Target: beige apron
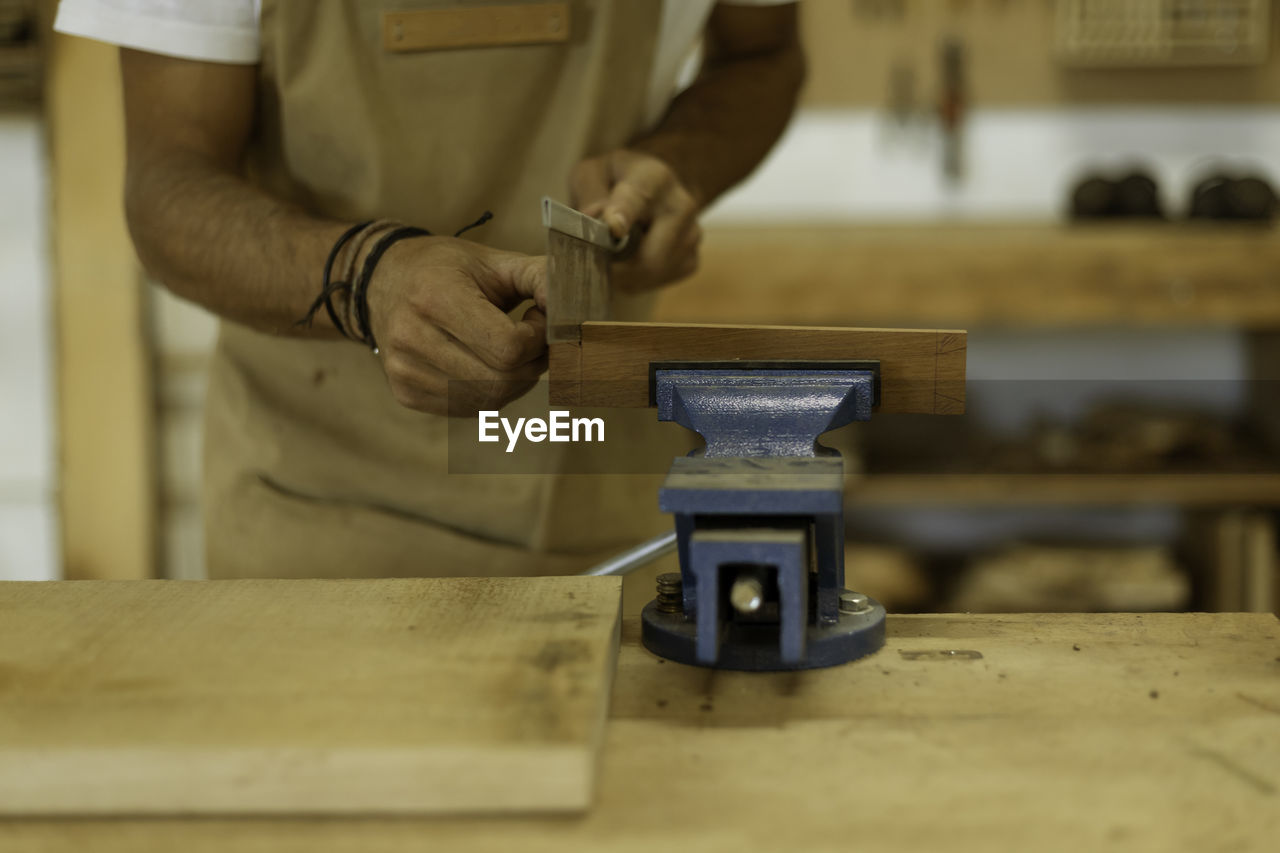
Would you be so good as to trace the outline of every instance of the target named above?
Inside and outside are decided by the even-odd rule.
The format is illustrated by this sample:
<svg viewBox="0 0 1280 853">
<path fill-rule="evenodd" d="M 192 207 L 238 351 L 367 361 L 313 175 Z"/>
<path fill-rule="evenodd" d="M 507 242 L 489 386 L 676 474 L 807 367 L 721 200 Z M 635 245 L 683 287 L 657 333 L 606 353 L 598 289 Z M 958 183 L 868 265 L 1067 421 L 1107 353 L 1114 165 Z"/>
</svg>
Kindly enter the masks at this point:
<svg viewBox="0 0 1280 853">
<path fill-rule="evenodd" d="M 205 457 L 206 554 L 210 577 L 355 577 L 567 573 L 671 525 L 656 509 L 657 475 L 557 475 L 565 460 L 550 453 L 537 474 L 448 474 L 466 467 L 466 444 L 447 449 L 447 419 L 408 411 L 393 400 L 377 358 L 357 343 L 304 341 L 266 335 L 224 321 L 215 355 L 207 406 Z M 538 204 L 542 195 L 567 196 L 567 175 L 578 160 L 618 147 L 640 132 L 662 5 L 654 0 L 572 0 L 569 42 L 389 53 L 383 46 L 382 12 L 495 4 L 422 0 L 264 1 L 258 125 L 250 156 L 250 174 L 265 189 L 319 213 L 353 221 L 385 216 L 447 235 L 488 209 L 496 218 L 467 238 L 530 254 L 544 251 Z M 638 442 L 664 441 L 677 453 L 687 439 L 657 430 L 652 411 L 608 413 L 607 427 Z M 546 416 L 545 383 L 510 408 L 517 414 Z M 614 462 L 577 456 L 572 467 L 606 469 Z M 564 454 L 591 454 L 584 445 L 560 445 Z"/>
</svg>

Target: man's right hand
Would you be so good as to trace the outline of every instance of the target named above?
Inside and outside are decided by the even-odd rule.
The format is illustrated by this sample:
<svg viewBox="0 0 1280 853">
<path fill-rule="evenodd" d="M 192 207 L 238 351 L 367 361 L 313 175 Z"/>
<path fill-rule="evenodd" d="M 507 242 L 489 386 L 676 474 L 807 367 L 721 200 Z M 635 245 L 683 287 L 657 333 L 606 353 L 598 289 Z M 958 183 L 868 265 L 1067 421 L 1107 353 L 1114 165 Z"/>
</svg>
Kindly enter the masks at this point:
<svg viewBox="0 0 1280 853">
<path fill-rule="evenodd" d="M 501 251 L 455 237 L 420 237 L 398 241 L 382 256 L 367 288 L 370 322 L 392 393 L 401 405 L 424 412 L 457 416 L 473 415 L 480 409 L 497 409 L 527 392 L 546 369 L 545 259 Z M 535 302 L 518 321 L 507 313 L 531 298 Z"/>
</svg>

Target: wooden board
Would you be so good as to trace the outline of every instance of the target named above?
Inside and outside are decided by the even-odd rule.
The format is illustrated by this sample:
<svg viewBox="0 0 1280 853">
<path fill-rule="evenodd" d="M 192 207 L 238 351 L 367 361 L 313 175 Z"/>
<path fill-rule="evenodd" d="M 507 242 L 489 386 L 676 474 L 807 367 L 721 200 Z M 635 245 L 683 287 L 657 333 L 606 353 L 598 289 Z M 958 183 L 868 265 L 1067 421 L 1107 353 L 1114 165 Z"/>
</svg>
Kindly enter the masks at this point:
<svg viewBox="0 0 1280 853">
<path fill-rule="evenodd" d="M 59 430 L 59 512 L 65 577 L 77 579 L 122 579 L 154 576 L 157 546 L 156 418 L 147 292 L 124 221 L 124 133 L 117 47 L 92 40 L 47 32 L 48 56 L 46 94 L 52 210 L 51 231 L 56 322 Z M 47 26 L 52 19 L 52 2 L 42 4 Z"/>
<path fill-rule="evenodd" d="M 1230 325 L 1255 329 L 1280 329 L 1280 294 L 1274 270 L 1280 269 L 1280 228 L 1253 225 L 1133 224 L 1028 226 L 1009 223 L 885 226 L 849 225 L 721 226 L 707 229 L 698 273 L 687 282 L 661 291 L 654 319 L 666 321 L 887 326 L 988 327 L 1205 326 Z"/>
<path fill-rule="evenodd" d="M 768 674 L 716 672 L 662 662 L 639 647 L 637 623 L 626 622 L 597 802 L 587 815 L 575 819 L 27 821 L 0 823 L 0 849 L 107 853 L 198 852 L 248 849 L 290 853 L 445 850 L 622 853 L 807 850 L 988 851 L 1271 851 L 1280 832 L 1280 624 L 1271 616 L 1228 614 L 1065 615 L 890 615 L 887 647 L 862 662 L 823 671 Z"/>
<path fill-rule="evenodd" d="M 619 633 L 620 582 L 615 578 L 567 578 L 354 580 L 350 581 L 295 580 L 94 582 L 0 585 L 0 814 L 406 814 L 581 810 L 589 805 Z"/>
<path fill-rule="evenodd" d="M 552 344 L 549 374 L 552 404 L 641 408 L 650 405 L 650 366 L 653 362 L 799 359 L 812 360 L 875 359 L 881 362 L 881 402 L 878 411 L 958 415 L 964 411 L 965 331 L 654 323 L 584 322 L 581 344 Z"/>
</svg>

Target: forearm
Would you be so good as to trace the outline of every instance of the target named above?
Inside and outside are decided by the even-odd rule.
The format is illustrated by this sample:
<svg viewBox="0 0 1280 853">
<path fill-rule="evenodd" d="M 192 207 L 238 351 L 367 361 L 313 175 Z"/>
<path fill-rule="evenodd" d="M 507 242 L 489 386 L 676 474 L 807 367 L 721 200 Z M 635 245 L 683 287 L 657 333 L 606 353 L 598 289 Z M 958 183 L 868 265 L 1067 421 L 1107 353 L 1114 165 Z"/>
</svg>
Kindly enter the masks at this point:
<svg viewBox="0 0 1280 853">
<path fill-rule="evenodd" d="M 140 259 L 147 271 L 174 293 L 199 304 L 218 315 L 269 333 L 331 337 L 338 335 L 324 311 L 317 312 L 310 328 L 296 324 L 320 292 L 325 259 L 348 224 L 312 216 L 257 189 L 245 180 L 198 155 L 181 151 L 149 156 L 144 167 L 131 164 L 127 181 L 126 210 L 130 230 Z"/>
<path fill-rule="evenodd" d="M 222 316 L 269 333 L 332 338 L 339 334 L 326 310 L 314 312 L 314 323 L 299 325 L 323 291 L 325 263 L 351 224 L 312 214 L 261 191 L 242 177 L 242 164 L 252 136 L 257 80 L 253 66 L 186 60 L 122 48 L 121 61 L 127 140 L 126 214 L 137 252 L 148 270 L 173 291 Z M 356 232 L 335 258 L 331 284 L 359 282 L 354 288 L 334 288 L 334 313 L 349 333 L 375 348 L 392 396 L 408 408 L 439 414 L 469 413 L 479 409 L 495 409 L 526 392 L 545 368 L 545 316 L 533 308 L 517 321 L 506 313 L 529 299 L 545 307 L 545 269 L 542 259 L 500 251 L 458 239 L 400 234 L 380 223 Z"/>
<path fill-rule="evenodd" d="M 697 81 L 674 101 L 666 116 L 653 132 L 635 141 L 631 147 L 653 154 L 668 163 L 703 208 L 747 175 L 761 162 L 783 132 L 794 110 L 805 73 L 804 56 L 791 18 L 787 31 L 776 34 L 777 41 L 752 51 L 750 43 L 726 55 L 717 45 L 713 36 L 709 41 L 707 63 Z"/>
</svg>

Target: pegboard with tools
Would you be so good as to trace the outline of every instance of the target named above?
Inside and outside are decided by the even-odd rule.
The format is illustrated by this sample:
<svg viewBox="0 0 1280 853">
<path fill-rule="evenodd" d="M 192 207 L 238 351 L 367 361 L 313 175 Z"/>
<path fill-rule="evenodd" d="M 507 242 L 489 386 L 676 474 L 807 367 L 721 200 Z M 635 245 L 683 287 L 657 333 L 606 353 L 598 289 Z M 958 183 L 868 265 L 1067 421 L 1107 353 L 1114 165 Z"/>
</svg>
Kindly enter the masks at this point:
<svg viewBox="0 0 1280 853">
<path fill-rule="evenodd" d="M 1059 0 L 1055 31 L 1057 56 L 1071 66 L 1119 68 L 1137 66 L 1179 67 L 1209 65 L 1257 65 L 1266 61 L 1269 50 L 1270 0 L 1067 0 Z"/>
<path fill-rule="evenodd" d="M 965 101 L 971 108 L 1055 106 L 1061 104 L 1126 104 L 1275 103 L 1280 100 L 1280 56 L 1273 46 L 1280 40 L 1277 0 L 847 0 L 804 3 L 801 17 L 810 70 L 804 98 L 810 107 L 889 109 L 895 114 L 936 114 L 946 88 L 948 53 L 962 55 Z"/>
</svg>

